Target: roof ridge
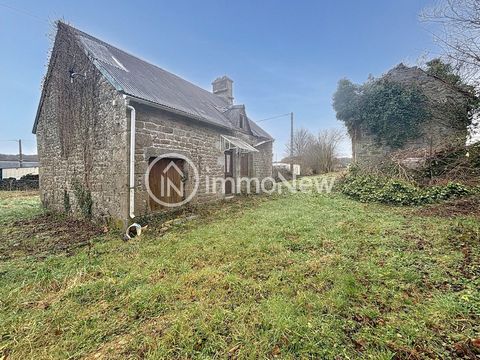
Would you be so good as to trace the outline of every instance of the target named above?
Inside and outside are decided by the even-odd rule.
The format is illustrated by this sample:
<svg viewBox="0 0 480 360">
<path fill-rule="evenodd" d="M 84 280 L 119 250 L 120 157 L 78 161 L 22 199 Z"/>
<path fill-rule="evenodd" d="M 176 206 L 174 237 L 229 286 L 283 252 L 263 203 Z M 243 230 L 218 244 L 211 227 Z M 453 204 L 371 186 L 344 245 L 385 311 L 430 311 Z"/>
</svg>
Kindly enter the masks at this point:
<svg viewBox="0 0 480 360">
<path fill-rule="evenodd" d="M 145 60 L 138 56 L 124 50 L 116 46 L 106 42 L 73 26 L 65 23 L 59 20 L 58 23 L 69 28 L 82 35 L 87 37 L 91 40 L 96 41 L 102 44 L 102 45 L 110 47 L 129 56 L 130 56 L 158 69 L 171 75 L 184 82 L 186 82 L 207 93 L 213 95 L 222 100 L 224 100 L 223 97 L 217 95 L 196 84 L 185 79 L 178 75 L 159 66 L 152 62 Z"/>
</svg>

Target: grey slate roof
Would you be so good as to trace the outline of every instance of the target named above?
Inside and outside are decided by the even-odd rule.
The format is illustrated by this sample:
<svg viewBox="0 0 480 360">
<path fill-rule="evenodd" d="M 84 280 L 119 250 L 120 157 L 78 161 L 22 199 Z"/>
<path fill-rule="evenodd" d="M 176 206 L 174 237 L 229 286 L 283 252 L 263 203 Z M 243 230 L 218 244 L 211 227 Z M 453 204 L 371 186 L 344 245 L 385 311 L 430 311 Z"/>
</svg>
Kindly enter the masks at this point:
<svg viewBox="0 0 480 360">
<path fill-rule="evenodd" d="M 256 123 L 249 118 L 248 118 L 250 126 L 251 131 L 253 135 L 257 137 L 264 138 L 272 140 L 274 139 L 264 130 Z"/>
<path fill-rule="evenodd" d="M 242 115 L 246 118 L 245 106 L 243 105 L 234 105 L 223 111 L 223 115 L 229 119 L 231 123 L 234 127 L 239 128 L 240 126 L 240 119 Z M 247 125 L 246 129 L 250 128 L 247 123 Z"/>
<path fill-rule="evenodd" d="M 195 85 L 167 71 L 123 51 L 94 37 L 63 23 L 59 23 L 59 30 L 63 25 L 74 34 L 80 46 L 92 60 L 95 65 L 100 71 L 117 90 L 133 97 L 162 106 L 168 109 L 176 110 L 192 118 L 229 129 L 235 128 L 229 120 L 225 113 L 229 106 L 225 99 Z M 253 136 L 272 139 L 270 135 L 250 120 Z"/>
<path fill-rule="evenodd" d="M 269 139 L 273 139 L 271 136 L 247 116 L 244 105 L 234 105 L 222 112 L 230 121 L 234 127 L 239 128 L 240 126 L 240 119 L 241 115 L 245 116 L 247 121 L 245 129 L 246 131 L 250 131 L 254 136 L 261 138 Z"/>
</svg>

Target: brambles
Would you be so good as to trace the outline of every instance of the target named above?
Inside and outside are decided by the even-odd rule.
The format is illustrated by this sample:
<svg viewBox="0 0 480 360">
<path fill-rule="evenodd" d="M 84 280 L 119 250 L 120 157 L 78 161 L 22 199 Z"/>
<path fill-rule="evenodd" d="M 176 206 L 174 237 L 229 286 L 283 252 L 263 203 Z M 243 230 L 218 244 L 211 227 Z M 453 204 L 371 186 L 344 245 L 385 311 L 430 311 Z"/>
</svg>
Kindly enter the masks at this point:
<svg viewBox="0 0 480 360">
<path fill-rule="evenodd" d="M 349 173 L 343 180 L 339 186 L 341 192 L 350 197 L 363 202 L 377 202 L 395 205 L 423 205 L 479 193 L 479 188 L 470 188 L 461 184 L 452 182 L 445 185 L 440 185 L 428 187 L 419 187 L 415 183 L 388 177 L 376 176 L 363 174 Z"/>
</svg>

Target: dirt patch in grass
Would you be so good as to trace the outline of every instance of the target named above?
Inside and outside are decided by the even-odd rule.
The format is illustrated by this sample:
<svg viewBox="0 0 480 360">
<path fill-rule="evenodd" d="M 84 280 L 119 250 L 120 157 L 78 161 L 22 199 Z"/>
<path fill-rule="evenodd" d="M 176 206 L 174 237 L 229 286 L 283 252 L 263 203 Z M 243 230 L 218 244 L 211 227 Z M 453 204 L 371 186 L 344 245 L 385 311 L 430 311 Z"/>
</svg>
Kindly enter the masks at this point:
<svg viewBox="0 0 480 360">
<path fill-rule="evenodd" d="M 462 252 L 463 256 L 463 260 L 459 265 L 459 269 L 462 275 L 466 279 L 474 279 L 480 277 L 480 269 L 478 265 L 480 262 L 480 256 L 476 248 L 480 242 L 480 232 L 476 227 L 471 225 L 460 224 L 451 228 L 449 239 L 453 248 Z"/>
<path fill-rule="evenodd" d="M 9 225 L 5 232 L 9 237 L 0 243 L 0 260 L 4 260 L 16 257 L 29 256 L 45 257 L 51 254 L 56 254 L 60 253 L 73 254 L 76 249 L 90 244 L 92 238 L 105 232 L 103 228 L 88 221 L 65 217 L 61 217 L 51 214 L 45 214 L 29 219 L 19 220 Z"/>
<path fill-rule="evenodd" d="M 415 215 L 424 216 L 437 216 L 444 217 L 467 216 L 472 216 L 480 218 L 480 197 L 476 196 L 446 202 L 438 204 L 433 204 L 422 208 L 415 212 Z"/>
<path fill-rule="evenodd" d="M 467 359 L 478 359 L 480 356 L 480 338 L 475 339 L 470 339 L 466 341 L 462 341 L 454 344 L 454 353 L 452 353 L 452 356 L 456 355 L 460 358 Z"/>
</svg>

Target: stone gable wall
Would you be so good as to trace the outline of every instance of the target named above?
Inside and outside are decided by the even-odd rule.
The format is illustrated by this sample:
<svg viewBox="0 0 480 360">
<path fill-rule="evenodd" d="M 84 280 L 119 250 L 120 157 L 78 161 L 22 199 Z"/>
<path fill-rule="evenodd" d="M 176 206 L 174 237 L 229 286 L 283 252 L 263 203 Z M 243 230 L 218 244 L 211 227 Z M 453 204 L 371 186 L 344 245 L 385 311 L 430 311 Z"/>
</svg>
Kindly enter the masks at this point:
<svg viewBox="0 0 480 360">
<path fill-rule="evenodd" d="M 272 163 L 273 159 L 272 155 L 273 147 L 273 142 L 270 141 L 259 146 L 256 148 L 260 151 L 257 153 L 253 153 L 253 167 L 255 176 L 260 177 L 258 178 L 272 177 Z"/>
<path fill-rule="evenodd" d="M 74 189 L 74 183 L 78 183 L 80 187 L 91 194 L 93 203 L 92 212 L 93 218 L 114 219 L 126 219 L 128 215 L 128 141 L 126 109 L 123 100 L 92 64 L 84 53 L 60 26 L 51 56 L 49 75 L 45 82 L 45 95 L 36 131 L 38 152 L 40 165 L 39 173 L 41 201 L 46 209 L 64 212 L 68 201 L 74 214 L 81 215 Z M 71 83 L 69 70 L 86 72 L 87 78 L 78 77 Z M 113 106 L 113 99 L 117 104 Z"/>
</svg>

